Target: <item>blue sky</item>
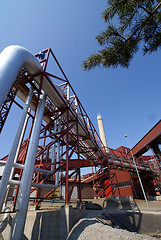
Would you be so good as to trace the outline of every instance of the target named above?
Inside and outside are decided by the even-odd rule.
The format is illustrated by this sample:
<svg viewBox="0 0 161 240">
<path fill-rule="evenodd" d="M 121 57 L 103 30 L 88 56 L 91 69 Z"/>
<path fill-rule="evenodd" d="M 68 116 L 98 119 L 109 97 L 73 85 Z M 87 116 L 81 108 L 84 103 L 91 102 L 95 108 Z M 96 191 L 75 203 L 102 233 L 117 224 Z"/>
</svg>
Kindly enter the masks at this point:
<svg viewBox="0 0 161 240">
<path fill-rule="evenodd" d="M 106 25 L 101 18 L 101 14 L 107 5 L 105 0 L 48 0 L 44 1 L 40 0 L 30 0 L 26 1 L 22 0 L 6 0 L 0 2 L 0 7 L 1 11 L 0 18 L 0 52 L 9 45 L 16 44 L 22 46 L 35 53 L 48 47 L 51 47 L 72 85 L 95 127 L 98 131 L 97 122 L 97 114 L 100 113 L 103 119 L 108 145 L 112 148 L 116 148 L 122 145 L 128 145 L 124 136 L 127 133 L 131 146 L 133 146 L 160 120 L 161 84 L 160 78 L 161 74 L 161 62 L 160 51 L 143 57 L 140 50 L 131 62 L 129 69 L 109 69 L 97 68 L 90 71 L 82 71 L 81 62 L 92 53 L 100 49 L 95 40 L 96 36 L 105 29 Z M 0 144 L 4 143 L 5 146 L 0 150 L 0 156 L 9 152 L 11 141 L 6 140 L 12 138 L 15 132 L 14 123 L 18 114 L 10 115 L 5 128 L 0 139 Z M 20 110 L 16 109 L 16 114 Z"/>
</svg>

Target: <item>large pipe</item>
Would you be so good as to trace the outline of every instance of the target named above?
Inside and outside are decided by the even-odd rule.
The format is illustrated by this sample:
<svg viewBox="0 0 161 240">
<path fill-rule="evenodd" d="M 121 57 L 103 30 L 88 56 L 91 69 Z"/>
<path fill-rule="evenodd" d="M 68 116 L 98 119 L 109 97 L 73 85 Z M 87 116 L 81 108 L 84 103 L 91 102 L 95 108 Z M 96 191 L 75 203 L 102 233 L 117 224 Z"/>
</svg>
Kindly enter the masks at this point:
<svg viewBox="0 0 161 240">
<path fill-rule="evenodd" d="M 37 150 L 38 146 L 39 138 L 41 127 L 44 112 L 46 96 L 45 93 L 44 93 L 39 102 L 35 118 L 32 132 L 28 150 L 27 154 L 24 168 L 19 193 L 18 195 L 16 208 L 18 209 L 18 212 L 14 218 L 11 230 L 11 234 L 10 239 L 13 240 L 21 240 L 24 228 L 25 221 L 28 207 L 28 203 L 33 175 L 34 168 Z"/>
<path fill-rule="evenodd" d="M 24 106 L 20 121 L 18 126 L 14 140 L 11 148 L 10 153 L 7 160 L 6 165 L 3 172 L 2 178 L 0 184 L 0 211 L 1 211 L 3 206 L 3 202 L 5 197 L 8 181 L 10 176 L 12 167 L 13 167 L 13 163 L 15 158 L 18 146 L 24 124 L 28 110 L 32 97 L 33 91 L 32 87 L 29 92 L 28 96 L 26 100 L 25 106 Z"/>
<path fill-rule="evenodd" d="M 24 48 L 19 46 L 14 45 L 10 46 L 9 46 L 2 51 L 0 55 L 0 109 L 2 105 L 4 100 L 13 84 L 18 74 L 20 69 L 23 67 L 31 74 L 33 74 L 37 73 L 41 71 L 41 67 L 38 60 L 33 56 L 33 54 L 28 51 Z"/>
</svg>

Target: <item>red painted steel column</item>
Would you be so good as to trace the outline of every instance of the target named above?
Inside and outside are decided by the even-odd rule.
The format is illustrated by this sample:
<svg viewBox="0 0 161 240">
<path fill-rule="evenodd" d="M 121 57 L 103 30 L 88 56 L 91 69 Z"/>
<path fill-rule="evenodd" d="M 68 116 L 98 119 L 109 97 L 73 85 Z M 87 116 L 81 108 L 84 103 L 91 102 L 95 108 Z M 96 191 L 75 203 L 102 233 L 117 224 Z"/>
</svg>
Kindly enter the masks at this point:
<svg viewBox="0 0 161 240">
<path fill-rule="evenodd" d="M 37 187 L 36 193 L 35 204 L 37 209 L 38 209 L 37 202 L 38 204 L 38 200 L 39 190 L 41 195 L 41 188 L 40 191 Z M 36 181 L 38 183 L 40 178 L 40 174 L 38 171 Z M 41 155 L 40 164 L 44 163 L 43 162 L 43 154 Z M 45 146 L 46 138 L 44 138 L 43 143 L 43 149 Z M 44 131 L 44 137 L 46 134 L 46 127 Z"/>
<path fill-rule="evenodd" d="M 81 179 L 80 164 L 80 159 L 79 144 L 79 140 L 78 125 L 78 120 L 77 122 L 77 126 L 76 124 L 77 130 L 77 142 L 78 146 L 77 144 L 77 149 L 78 153 L 77 151 L 78 161 L 78 170 L 77 168 L 79 178 L 78 187 L 78 192 L 80 204 L 82 201 L 81 186 Z"/>
<path fill-rule="evenodd" d="M 94 176 L 94 172 L 93 167 L 95 166 L 92 166 L 92 170 L 93 182 L 93 187 L 94 193 L 94 197 L 96 197 L 95 185 Z"/>
<path fill-rule="evenodd" d="M 69 191 L 68 180 L 69 164 L 69 148 L 68 150 L 69 146 L 69 108 L 67 108 L 67 125 L 66 140 L 66 184 L 65 199 L 65 204 L 68 204 L 69 200 L 69 193 L 68 195 Z"/>
</svg>

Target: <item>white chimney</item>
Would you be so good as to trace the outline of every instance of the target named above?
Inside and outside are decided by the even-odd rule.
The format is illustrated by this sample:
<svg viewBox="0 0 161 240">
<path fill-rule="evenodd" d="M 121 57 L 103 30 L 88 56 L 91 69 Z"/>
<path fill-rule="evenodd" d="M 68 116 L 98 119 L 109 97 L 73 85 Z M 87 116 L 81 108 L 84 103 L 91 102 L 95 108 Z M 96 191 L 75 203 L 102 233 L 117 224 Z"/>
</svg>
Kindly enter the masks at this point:
<svg viewBox="0 0 161 240">
<path fill-rule="evenodd" d="M 108 151 L 107 147 L 107 143 L 105 133 L 102 119 L 101 114 L 98 114 L 97 117 L 99 131 L 100 137 L 102 142 L 104 146 L 107 150 Z"/>
</svg>

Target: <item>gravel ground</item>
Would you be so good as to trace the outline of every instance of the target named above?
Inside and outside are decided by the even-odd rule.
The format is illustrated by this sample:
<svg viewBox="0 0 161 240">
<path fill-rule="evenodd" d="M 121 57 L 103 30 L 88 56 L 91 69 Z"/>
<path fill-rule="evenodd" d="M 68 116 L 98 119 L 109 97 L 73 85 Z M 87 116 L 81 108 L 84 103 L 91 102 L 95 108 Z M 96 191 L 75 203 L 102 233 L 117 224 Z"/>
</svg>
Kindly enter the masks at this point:
<svg viewBox="0 0 161 240">
<path fill-rule="evenodd" d="M 104 210 L 104 209 L 111 210 L 131 210 L 135 212 L 136 211 L 147 211 L 147 206 L 145 202 L 146 201 L 138 200 L 135 202 L 130 202 L 130 204 L 126 204 L 122 206 L 117 206 L 109 203 L 105 206 L 103 198 L 98 200 L 93 200 L 92 202 L 99 204 L 104 208 L 101 210 L 86 210 L 86 214 L 85 218 L 79 220 L 72 229 L 69 234 L 67 240 L 77 240 L 75 239 L 82 240 L 88 239 L 97 240 L 108 240 L 106 239 L 115 240 L 127 240 L 125 239 L 134 240 L 148 240 L 161 239 L 161 234 L 159 237 L 159 233 L 157 236 L 153 237 L 147 235 L 134 233 L 135 232 L 130 232 L 126 230 L 116 228 L 119 226 L 111 226 L 111 222 L 106 220 L 102 219 L 102 214 Z M 161 202 L 159 201 L 150 201 L 149 204 L 151 211 L 157 212 L 161 212 Z"/>
<path fill-rule="evenodd" d="M 129 232 L 125 230 L 114 228 L 110 226 L 99 223 L 95 218 L 91 219 L 83 218 L 85 219 L 82 219 L 74 226 L 69 235 L 67 239 L 68 240 L 77 240 L 75 239 L 82 240 L 88 239 L 97 240 L 108 240 L 106 239 L 115 240 L 123 240 L 127 239 L 132 240 L 150 240 L 159 239 L 157 238 L 151 237 L 146 235 Z"/>
<path fill-rule="evenodd" d="M 123 240 L 127 239 L 132 240 L 151 240 L 158 239 L 153 237 L 152 237 L 135 233 L 129 232 L 125 230 L 120 229 L 116 229 L 110 226 L 104 225 L 100 223 L 95 223 L 93 222 L 92 224 L 88 225 L 85 227 L 86 223 L 85 224 L 86 220 L 83 220 L 79 221 L 79 225 L 82 225 L 78 227 L 77 232 L 74 233 L 74 230 L 73 232 L 68 239 L 71 240 L 76 240 L 74 239 L 82 240 L 86 239 L 99 240 L 108 240 L 106 239 L 115 240 Z M 80 224 L 82 223 L 81 221 L 85 221 L 84 224 Z M 82 229 L 83 227 L 84 229 L 84 230 Z"/>
</svg>

